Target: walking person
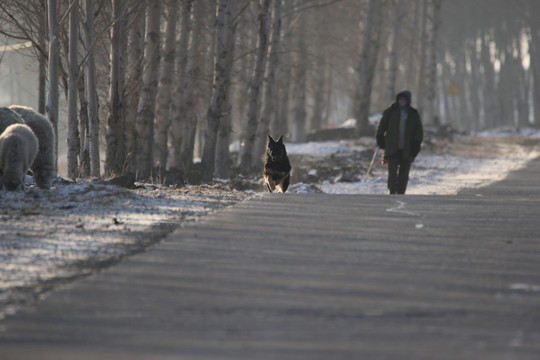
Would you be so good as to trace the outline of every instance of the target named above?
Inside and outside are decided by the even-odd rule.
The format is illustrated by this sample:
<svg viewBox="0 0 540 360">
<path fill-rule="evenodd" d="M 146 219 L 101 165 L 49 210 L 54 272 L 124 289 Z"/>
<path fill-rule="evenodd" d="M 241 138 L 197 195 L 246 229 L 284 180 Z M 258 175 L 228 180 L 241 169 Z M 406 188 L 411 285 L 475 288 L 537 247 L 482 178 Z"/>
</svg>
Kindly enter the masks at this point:
<svg viewBox="0 0 540 360">
<path fill-rule="evenodd" d="M 388 166 L 388 189 L 391 194 L 405 194 L 409 177 L 409 171 L 412 163 L 420 151 L 423 138 L 423 129 L 421 120 L 418 111 L 411 107 L 411 100 L 412 96 L 410 91 L 405 90 L 397 94 L 395 103 L 385 110 L 379 123 L 376 134 L 377 145 L 380 149 L 384 149 L 384 158 L 387 162 Z"/>
</svg>

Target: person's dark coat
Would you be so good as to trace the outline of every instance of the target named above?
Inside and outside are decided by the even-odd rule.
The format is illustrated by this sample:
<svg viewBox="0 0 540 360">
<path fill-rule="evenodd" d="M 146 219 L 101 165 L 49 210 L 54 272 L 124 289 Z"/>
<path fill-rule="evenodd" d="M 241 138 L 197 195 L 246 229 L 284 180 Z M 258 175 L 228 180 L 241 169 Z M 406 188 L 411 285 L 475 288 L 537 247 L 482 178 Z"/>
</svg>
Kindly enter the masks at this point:
<svg viewBox="0 0 540 360">
<path fill-rule="evenodd" d="M 396 95 L 396 102 L 384 111 L 378 126 L 376 134 L 377 144 L 379 148 L 384 149 L 384 158 L 390 158 L 398 153 L 398 142 L 401 113 L 398 101 L 399 97 L 407 97 L 409 105 L 407 107 L 408 115 L 405 130 L 405 138 L 402 157 L 406 160 L 413 161 L 420 151 L 422 140 L 423 142 L 423 126 L 418 111 L 410 106 L 412 97 L 410 91 L 403 91 Z"/>
</svg>

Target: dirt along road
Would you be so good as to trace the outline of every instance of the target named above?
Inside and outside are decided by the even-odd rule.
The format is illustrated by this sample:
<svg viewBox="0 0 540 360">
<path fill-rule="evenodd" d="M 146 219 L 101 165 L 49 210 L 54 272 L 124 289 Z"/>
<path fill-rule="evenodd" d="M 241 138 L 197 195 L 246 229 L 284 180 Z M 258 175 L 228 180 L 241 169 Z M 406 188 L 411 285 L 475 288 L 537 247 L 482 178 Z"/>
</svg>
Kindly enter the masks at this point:
<svg viewBox="0 0 540 360">
<path fill-rule="evenodd" d="M 408 196 L 299 194 L 258 196 L 177 230 L 147 252 L 130 257 L 116 266 L 71 284 L 53 293 L 45 300 L 0 322 L 0 359 L 304 359 L 538 359 L 540 355 L 540 243 L 538 220 L 540 213 L 540 158 L 502 181 L 480 189 L 466 190 L 455 196 Z"/>
</svg>

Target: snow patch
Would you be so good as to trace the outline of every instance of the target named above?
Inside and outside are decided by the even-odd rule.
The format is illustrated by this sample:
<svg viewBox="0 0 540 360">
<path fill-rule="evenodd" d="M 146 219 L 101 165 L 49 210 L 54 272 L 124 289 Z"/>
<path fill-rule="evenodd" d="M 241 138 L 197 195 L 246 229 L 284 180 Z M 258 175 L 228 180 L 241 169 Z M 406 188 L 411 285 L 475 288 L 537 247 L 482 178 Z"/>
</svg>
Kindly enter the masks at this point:
<svg viewBox="0 0 540 360">
<path fill-rule="evenodd" d="M 480 137 L 505 137 L 518 136 L 536 138 L 540 138 L 540 130 L 533 128 L 526 128 L 518 129 L 514 127 L 506 126 L 499 127 L 492 129 L 486 130 L 478 133 L 477 136 Z"/>
<path fill-rule="evenodd" d="M 307 155 L 315 157 L 322 157 L 326 156 L 340 152 L 346 152 L 350 151 L 349 147 L 347 146 L 347 142 L 343 141 L 339 142 L 333 141 L 328 141 L 326 142 L 316 142 L 300 143 L 296 144 L 294 143 L 286 144 L 287 153 L 293 155 Z"/>
</svg>

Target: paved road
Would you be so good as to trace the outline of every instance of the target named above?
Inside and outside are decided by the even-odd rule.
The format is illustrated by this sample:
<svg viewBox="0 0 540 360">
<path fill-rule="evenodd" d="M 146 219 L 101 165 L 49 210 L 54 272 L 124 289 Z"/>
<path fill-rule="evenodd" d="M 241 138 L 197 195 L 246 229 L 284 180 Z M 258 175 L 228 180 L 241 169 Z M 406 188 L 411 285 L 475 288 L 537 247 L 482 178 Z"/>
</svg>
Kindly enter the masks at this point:
<svg viewBox="0 0 540 360">
<path fill-rule="evenodd" d="M 527 168 L 488 188 L 464 192 L 457 196 L 396 196 L 268 195 L 248 201 L 177 231 L 161 244 L 114 267 L 57 291 L 32 309 L 0 322 L 0 360 L 23 359 L 236 359 L 430 359 L 540 359 L 540 158 Z"/>
</svg>

